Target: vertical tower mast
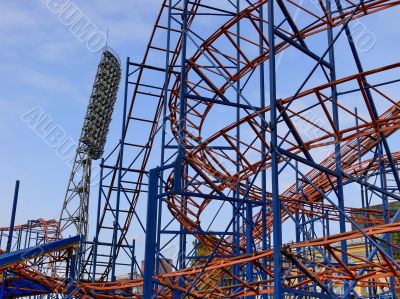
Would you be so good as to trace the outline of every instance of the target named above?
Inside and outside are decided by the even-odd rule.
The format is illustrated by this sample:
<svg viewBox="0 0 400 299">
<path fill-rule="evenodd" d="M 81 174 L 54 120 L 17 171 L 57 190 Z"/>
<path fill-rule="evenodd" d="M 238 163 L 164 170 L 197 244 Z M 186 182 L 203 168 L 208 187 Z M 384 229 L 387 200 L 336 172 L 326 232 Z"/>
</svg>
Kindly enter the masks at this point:
<svg viewBox="0 0 400 299">
<path fill-rule="evenodd" d="M 88 233 L 88 210 L 92 160 L 98 160 L 103 154 L 108 130 L 117 95 L 119 83 L 121 78 L 121 70 L 119 58 L 110 48 L 106 47 L 103 51 L 96 75 L 80 138 L 63 205 L 60 218 L 60 232 L 66 234 L 81 235 L 85 241 Z"/>
</svg>

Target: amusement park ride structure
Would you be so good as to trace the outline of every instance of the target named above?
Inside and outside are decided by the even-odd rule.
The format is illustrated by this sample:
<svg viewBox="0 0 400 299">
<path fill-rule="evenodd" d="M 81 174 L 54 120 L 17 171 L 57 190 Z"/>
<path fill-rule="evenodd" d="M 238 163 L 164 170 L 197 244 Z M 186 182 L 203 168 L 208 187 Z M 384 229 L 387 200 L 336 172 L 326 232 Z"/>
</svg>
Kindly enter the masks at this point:
<svg viewBox="0 0 400 299">
<path fill-rule="evenodd" d="M 400 123 L 400 61 L 376 54 L 373 61 L 363 59 L 366 54 L 358 48 L 353 24 L 365 20 L 375 22 L 379 16 L 393 16 L 400 0 L 328 0 L 324 1 L 268 0 L 164 0 L 155 24 L 143 60 L 139 63 L 126 60 L 122 131 L 116 147 L 102 159 L 94 236 L 87 236 L 87 229 L 80 226 L 87 215 L 88 193 L 79 199 L 84 217 L 79 217 L 76 233 L 80 241 L 65 238 L 60 246 L 62 221 L 54 223 L 41 220 L 19 227 L 20 234 L 43 228 L 43 234 L 49 236 L 48 226 L 56 228 L 55 238 L 38 238 L 37 244 L 47 250 L 26 259 L 17 259 L 23 251 L 22 238 L 15 239 L 19 250 L 0 256 L 0 268 L 11 274 L 3 284 L 12 295 L 12 281 L 31 280 L 31 294 L 43 294 L 33 287 L 39 285 L 50 293 L 66 293 L 69 297 L 126 298 L 375 298 L 385 295 L 395 299 L 400 290 L 400 245 L 397 236 L 400 231 L 400 209 L 394 209 L 392 203 L 400 200 L 400 179 L 398 168 L 400 157 L 398 138 Z M 61 263 L 68 264 L 63 274 L 43 270 L 39 266 Z M 353 254 L 350 247 L 354 242 L 363 243 L 365 248 L 363 256 Z M 111 119 L 114 90 L 110 90 L 107 118 Z M 173 259 L 172 271 L 165 271 L 165 259 Z M 128 277 L 119 280 L 118 275 L 127 273 Z M 144 258 L 143 268 L 137 261 Z M 371 208 L 380 203 L 381 209 Z M 6 263 L 7 258 L 17 262 Z"/>
</svg>

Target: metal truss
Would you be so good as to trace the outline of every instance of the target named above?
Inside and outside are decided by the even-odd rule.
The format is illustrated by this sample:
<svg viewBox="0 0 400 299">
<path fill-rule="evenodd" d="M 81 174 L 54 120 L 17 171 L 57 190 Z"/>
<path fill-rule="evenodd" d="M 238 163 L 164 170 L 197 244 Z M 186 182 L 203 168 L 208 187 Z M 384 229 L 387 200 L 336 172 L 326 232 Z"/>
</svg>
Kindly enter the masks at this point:
<svg viewBox="0 0 400 299">
<path fill-rule="evenodd" d="M 175 141 L 172 145 L 164 140 L 162 155 L 167 157 L 159 167 L 150 171 L 147 213 L 143 297 L 148 298 L 170 294 L 174 297 L 216 297 L 267 296 L 272 293 L 276 297 L 309 295 L 346 297 L 358 295 L 355 286 L 368 285 L 376 290 L 380 276 L 388 280 L 383 288 L 395 294 L 398 266 L 393 256 L 394 244 L 390 243 L 390 233 L 383 235 L 391 250 L 369 235 L 365 227 L 372 225 L 370 218 L 382 224 L 397 221 L 398 213 L 389 214 L 388 210 L 374 211 L 382 215 L 359 220 L 362 208 L 368 214 L 368 208 L 351 202 L 344 190 L 349 185 L 357 185 L 378 195 L 387 206 L 388 199 L 399 200 L 398 195 L 387 189 L 381 176 L 379 185 L 369 182 L 364 176 L 367 171 L 379 169 L 380 176 L 389 172 L 396 185 L 400 184 L 395 159 L 387 140 L 398 128 L 399 102 L 386 86 L 398 84 L 397 63 L 365 71 L 353 40 L 350 24 L 353 20 L 397 5 L 397 1 L 346 3 L 326 1 L 309 6 L 291 1 L 261 1 L 243 3 L 239 2 L 227 4 L 225 9 L 200 3 L 197 15 L 216 19 L 222 16 L 228 18 L 212 33 L 195 29 L 196 20 L 189 25 L 188 1 L 181 4 L 180 22 L 183 36 L 179 76 L 169 86 L 167 115 Z M 286 52 L 293 53 L 308 63 L 309 69 L 288 98 L 278 99 L 277 93 L 283 89 L 276 71 L 276 56 L 283 60 Z M 347 253 L 348 242 L 345 238 L 350 223 L 370 247 L 366 261 L 354 268 Z M 354 61 L 357 74 L 337 78 L 337 69 L 348 68 L 335 63 L 337 40 L 347 41 L 351 50 L 344 54 Z M 160 260 L 164 259 L 163 251 L 176 238 L 179 245 L 174 274 L 160 276 Z M 322 243 L 304 251 L 307 255 L 301 256 L 301 239 L 308 244 L 331 235 L 331 226 L 336 226 L 340 236 L 334 247 Z M 384 266 L 393 270 L 363 281 L 357 273 L 376 272 L 374 255 L 381 253 Z M 299 247 L 283 244 L 283 230 L 290 221 Z M 211 265 L 229 263 L 236 259 L 242 262 L 208 275 L 205 270 Z M 247 261 L 246 256 L 268 251 L 270 255 L 255 259 L 261 266 Z M 320 278 L 318 270 L 322 263 L 331 270 L 331 276 Z M 294 184 L 282 192 L 282 178 L 291 177 Z M 311 137 L 303 132 L 306 123 L 315 131 Z M 225 220 L 218 230 L 213 221 L 222 216 Z M 217 122 L 215 111 L 229 115 Z M 208 248 L 205 255 L 199 254 L 198 246 Z M 220 213 L 224 203 L 231 208 L 231 217 L 227 208 Z M 190 245 L 189 237 L 196 240 L 194 247 Z M 342 280 L 342 289 L 333 285 Z M 318 115 L 318 120 L 310 119 L 310 115 Z M 362 164 L 369 167 L 361 171 Z M 391 232 L 398 230 L 396 225 Z"/>
<path fill-rule="evenodd" d="M 148 189 L 148 164 L 155 137 L 165 130 L 166 116 L 161 121 L 166 94 L 167 82 L 177 79 L 177 73 L 173 67 L 177 62 L 182 46 L 182 37 L 180 25 L 172 22 L 172 10 L 180 11 L 168 1 L 164 1 L 162 5 L 152 32 L 143 60 L 139 63 L 131 62 L 128 57 L 126 64 L 125 85 L 122 131 L 120 142 L 117 146 L 101 163 L 102 172 L 100 182 L 96 233 L 86 253 L 86 263 L 83 268 L 82 275 L 92 280 L 116 280 L 116 270 L 132 273 L 134 268 L 141 272 L 140 266 L 135 259 L 135 248 L 134 239 L 128 237 L 128 231 L 133 227 L 138 228 L 135 232 L 140 235 L 145 233 L 144 223 L 145 219 L 137 213 L 139 198 L 146 196 Z M 192 16 L 188 20 L 189 24 L 194 17 L 198 6 L 198 0 L 189 5 Z M 163 44 L 159 41 L 168 36 L 168 42 Z M 160 57 L 165 55 L 165 64 L 160 62 Z M 128 97 L 133 98 L 128 103 Z"/>
<path fill-rule="evenodd" d="M 218 3 L 207 1 L 164 1 L 142 62 L 133 64 L 128 58 L 126 66 L 124 119 L 120 144 L 103 160 L 96 234 L 86 258 L 85 273 L 93 284 L 79 283 L 83 293 L 96 297 L 106 297 L 116 292 L 122 297 L 154 298 L 277 297 L 340 297 L 359 296 L 355 288 L 366 287 L 371 298 L 384 290 L 395 294 L 399 264 L 394 255 L 399 246 L 390 240 L 398 228 L 398 212 L 389 210 L 389 201 L 399 200 L 397 167 L 399 155 L 391 150 L 388 139 L 395 135 L 399 125 L 399 105 L 395 88 L 399 81 L 398 74 L 399 62 L 365 71 L 352 35 L 352 22 L 397 6 L 399 1 L 322 2 L 308 3 L 293 1 L 222 1 Z M 284 88 L 285 82 L 276 71 L 277 58 L 281 64 L 295 56 L 298 69 L 305 69 L 293 78 L 292 88 Z M 365 248 L 365 258 L 358 258 L 346 249 L 359 240 Z M 144 254 L 137 250 L 134 238 L 145 235 Z M 340 63 L 342 56 L 354 61 L 354 74 L 348 73 L 348 66 Z M 349 44 L 349 51 L 339 54 L 335 50 L 339 42 Z M 288 243 L 282 231 L 289 229 L 296 240 Z M 171 274 L 163 262 L 168 259 L 173 247 Z M 130 274 L 129 280 L 117 281 L 117 272 Z M 362 189 L 351 196 L 346 188 Z M 138 261 L 137 255 L 144 257 L 144 270 Z M 372 207 L 377 200 L 383 204 L 381 209 Z M 133 279 L 136 270 L 143 279 Z M 110 283 L 96 284 L 99 279 Z M 395 185 L 389 189 L 388 180 Z"/>
<path fill-rule="evenodd" d="M 60 216 L 60 229 L 63 234 L 80 235 L 86 240 L 88 233 L 88 221 L 89 194 L 90 190 L 92 161 L 100 158 L 103 154 L 104 148 L 118 89 L 121 76 L 120 62 L 118 56 L 112 52 L 111 48 L 104 48 L 98 68 L 82 130 L 66 192 Z"/>
<path fill-rule="evenodd" d="M 335 297 L 330 290 L 333 284 L 343 285 L 344 279 L 355 281 L 362 286 L 369 285 L 372 278 L 389 277 L 396 271 L 395 275 L 399 274 L 399 270 L 393 270 L 393 264 L 388 265 L 381 256 L 374 262 L 369 261 L 359 257 L 355 257 L 358 261 L 357 265 L 345 266 L 341 258 L 342 252 L 334 245 L 344 240 L 347 241 L 356 240 L 364 236 L 356 230 L 345 234 L 332 235 L 327 238 L 321 238 L 285 246 L 280 250 L 286 258 L 284 265 L 285 270 L 284 274 L 283 289 L 290 294 L 327 298 Z M 164 274 L 154 277 L 157 282 L 166 287 L 155 296 L 159 298 L 173 298 L 174 292 L 186 292 L 190 296 L 197 298 L 231 298 L 266 295 L 273 294 L 274 288 L 265 286 L 273 284 L 273 270 L 270 266 L 264 267 L 262 263 L 263 259 L 273 260 L 274 250 L 270 249 L 265 251 L 260 251 L 235 257 L 222 259 L 215 259 L 202 270 L 201 265 L 189 267 L 182 270 Z M 109 296 L 118 289 L 120 298 L 142 298 L 142 296 L 132 293 L 132 288 L 140 288 L 144 285 L 141 279 L 111 283 L 106 285 L 98 283 L 87 284 L 83 283 L 79 285 L 86 295 L 100 298 Z M 245 268 L 250 264 L 257 273 L 257 279 L 252 282 L 243 280 L 232 272 L 234 267 Z M 399 230 L 400 226 L 396 224 L 382 225 L 365 230 L 366 236 L 371 237 Z M 310 259 L 309 251 L 313 251 L 321 246 L 332 256 L 328 264 L 321 254 L 318 259 Z M 305 286 L 315 284 L 322 290 L 326 291 L 325 295 L 310 291 L 301 290 Z M 374 287 L 389 287 L 389 282 L 379 282 L 374 283 Z M 198 279 L 197 287 L 189 290 L 194 279 Z M 196 278 L 200 270 L 204 271 L 201 277 Z M 368 271 L 368 275 L 362 274 L 361 269 Z M 323 281 L 330 281 L 328 285 Z M 349 257 L 354 257 L 349 252 Z M 236 280 L 236 284 L 231 283 Z M 308 270 L 312 267 L 313 271 Z"/>
<path fill-rule="evenodd" d="M 102 160 L 95 233 L 94 238 L 85 240 L 79 259 L 82 263 L 73 295 L 77 297 L 114 298 L 377 298 L 385 293 L 395 297 L 400 285 L 399 205 L 400 193 L 398 129 L 400 125 L 399 78 L 400 62 L 394 57 L 390 64 L 382 65 L 380 57 L 367 65 L 356 44 L 353 23 L 383 16 L 399 4 L 396 0 L 319 1 L 277 0 L 222 0 L 164 0 L 159 13 L 142 61 L 137 63 L 127 59 L 121 139 L 113 151 Z"/>
<path fill-rule="evenodd" d="M 12 241 L 11 246 L 11 251 L 19 250 L 53 241 L 58 240 L 62 238 L 59 227 L 59 223 L 56 219 L 49 220 L 45 220 L 41 218 L 35 220 L 29 220 L 26 224 L 14 226 L 13 230 L 14 232 Z M 10 228 L 8 227 L 0 227 L 0 249 L 5 250 L 8 239 Z"/>
</svg>

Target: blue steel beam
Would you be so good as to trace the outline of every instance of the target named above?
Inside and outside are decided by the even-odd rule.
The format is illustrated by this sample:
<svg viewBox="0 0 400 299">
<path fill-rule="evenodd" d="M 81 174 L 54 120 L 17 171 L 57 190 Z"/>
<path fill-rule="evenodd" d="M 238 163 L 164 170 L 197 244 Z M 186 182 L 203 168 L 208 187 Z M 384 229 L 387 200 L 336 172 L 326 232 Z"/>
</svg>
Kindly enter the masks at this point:
<svg viewBox="0 0 400 299">
<path fill-rule="evenodd" d="M 273 249 L 274 255 L 273 259 L 274 263 L 273 267 L 274 279 L 274 298 L 278 299 L 283 298 L 282 273 L 282 268 L 283 270 L 281 249 L 282 245 L 281 205 L 279 195 L 278 150 L 278 124 L 277 111 L 276 80 L 276 64 L 275 59 L 276 51 L 275 46 L 274 1 L 268 1 L 268 35 L 270 56 L 269 57 L 269 78 L 270 102 L 271 144 L 271 168 L 273 212 Z"/>
<path fill-rule="evenodd" d="M 113 233 L 112 248 L 111 273 L 111 280 L 115 282 L 116 276 L 116 261 L 118 252 L 117 244 L 118 236 L 119 220 L 121 193 L 123 172 L 123 159 L 126 130 L 125 124 L 127 111 L 128 87 L 129 71 L 129 65 L 130 61 L 128 56 L 126 63 L 125 85 L 124 88 L 124 100 L 122 117 L 121 136 L 120 145 L 120 149 L 118 157 L 118 163 L 117 186 L 117 193 L 115 213 L 115 221 Z"/>
<path fill-rule="evenodd" d="M 145 247 L 144 267 L 143 284 L 143 298 L 152 298 L 153 291 L 153 278 L 155 263 L 156 236 L 156 232 L 157 226 L 156 219 L 158 219 L 157 214 L 158 202 L 157 204 L 158 183 L 158 171 L 159 170 L 155 169 L 150 170 L 149 185 L 147 208 L 146 230 Z"/>
<path fill-rule="evenodd" d="M 55 241 L 46 243 L 36 246 L 0 255 L 0 269 L 6 268 L 14 264 L 21 262 L 25 260 L 34 258 L 42 256 L 49 253 L 66 249 L 74 247 L 80 242 L 81 238 L 79 235 L 72 237 Z"/>
<path fill-rule="evenodd" d="M 337 190 L 338 205 L 341 210 L 345 209 L 344 197 L 343 184 L 343 177 L 341 165 L 342 165 L 341 150 L 341 142 L 336 142 L 334 147 L 335 149 L 335 160 L 336 172 L 338 173 L 336 190 Z M 333 121 L 333 125 L 338 132 L 340 130 L 339 117 L 339 113 L 337 104 L 338 102 L 337 89 L 335 84 L 331 88 Z M 335 83 L 336 79 L 336 71 L 334 49 L 334 44 L 329 49 L 328 57 L 332 67 L 330 70 L 330 81 Z M 347 249 L 347 244 L 345 240 L 340 243 L 342 254 L 342 260 L 345 266 L 349 265 L 348 264 Z M 339 215 L 339 228 L 341 233 L 346 233 L 346 224 L 344 215 L 341 212 Z M 328 28 L 327 32 L 328 42 L 328 46 L 333 43 L 333 32 L 332 28 Z M 329 14 L 332 15 L 331 10 L 331 0 L 326 0 L 326 4 L 327 8 Z M 346 279 L 344 282 L 344 291 L 346 292 L 349 288 L 349 284 Z M 349 298 L 347 295 L 345 298 Z"/>
<path fill-rule="evenodd" d="M 346 21 L 345 21 L 343 25 L 336 34 L 335 36 L 329 44 L 327 48 L 322 54 L 317 62 L 300 85 L 300 87 L 298 88 L 285 107 L 283 111 L 281 111 L 279 116 L 277 117 L 277 121 L 279 121 L 282 116 L 282 112 L 287 110 L 293 102 L 294 101 L 296 100 L 298 96 L 317 69 L 318 67 L 322 62 L 322 61 L 329 52 L 330 50 L 334 45 L 345 30 L 345 26 L 347 26 L 354 17 L 356 13 L 359 9 L 364 3 L 366 1 L 362 0 L 354 7 L 354 9 L 353 10 Z"/>
<path fill-rule="evenodd" d="M 14 196 L 12 210 L 10 224 L 10 229 L 8 238 L 7 243 L 6 251 L 9 252 L 11 251 L 12 239 L 14 230 L 16 211 L 18 199 L 19 189 L 20 182 L 21 181 L 17 180 L 15 186 Z"/>
<path fill-rule="evenodd" d="M 11 251 L 11 249 L 13 234 L 15 222 L 15 218 L 18 199 L 20 181 L 18 180 L 17 179 L 15 186 L 14 196 L 13 200 L 13 204 L 10 223 L 10 229 L 7 242 L 6 251 L 7 253 Z M 3 270 L 1 289 L 0 292 L 0 298 L 3 299 L 5 290 L 5 284 L 7 273 L 6 269 Z"/>
<path fill-rule="evenodd" d="M 392 157 L 390 148 L 385 135 L 381 132 L 379 132 L 380 137 L 388 159 L 389 165 L 392 171 L 397 187 L 400 188 L 400 177 L 397 171 L 396 166 Z M 348 42 L 356 64 L 357 70 L 362 74 L 364 70 L 359 56 L 358 51 L 355 45 L 351 31 L 347 23 L 343 24 Z M 369 88 L 367 90 L 368 85 L 363 78 L 362 82 L 362 87 L 367 99 L 367 104 L 369 104 L 370 113 L 372 114 L 371 117 L 374 122 L 380 119 L 377 110 L 376 105 L 373 99 L 371 92 Z M 338 10 L 342 15 L 343 9 L 340 0 L 335 0 Z"/>
</svg>

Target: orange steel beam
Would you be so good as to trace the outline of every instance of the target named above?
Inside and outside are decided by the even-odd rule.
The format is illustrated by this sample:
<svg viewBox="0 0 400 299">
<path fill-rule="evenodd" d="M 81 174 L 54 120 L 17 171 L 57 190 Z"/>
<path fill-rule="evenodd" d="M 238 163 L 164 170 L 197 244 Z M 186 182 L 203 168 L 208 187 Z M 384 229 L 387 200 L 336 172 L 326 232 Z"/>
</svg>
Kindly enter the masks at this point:
<svg viewBox="0 0 400 299">
<path fill-rule="evenodd" d="M 326 281 L 332 281 L 337 284 L 341 284 L 344 278 L 356 282 L 358 286 L 363 286 L 375 279 L 386 278 L 400 275 L 400 271 L 393 273 L 388 266 L 388 261 L 380 261 L 368 262 L 359 257 L 359 263 L 345 267 L 340 262 L 335 268 L 313 260 L 311 266 L 307 256 L 295 253 L 298 248 L 306 253 L 309 248 L 333 246 L 341 241 L 357 240 L 363 237 L 359 230 L 298 243 L 285 245 L 284 251 L 294 260 L 313 273 L 314 278 L 322 284 Z M 189 293 L 190 298 L 228 298 L 241 296 L 245 297 L 255 295 L 272 293 L 273 288 L 264 289 L 265 281 L 260 278 L 254 282 L 241 284 L 242 290 L 238 293 L 233 292 L 238 285 L 230 285 L 218 287 L 208 284 L 204 285 L 207 281 L 199 281 L 197 289 Z M 217 277 L 221 279 L 227 278 L 234 279 L 230 274 L 233 266 L 251 263 L 262 273 L 272 274 L 271 269 L 264 269 L 259 261 L 265 258 L 272 258 L 273 249 L 230 258 L 215 258 L 204 270 L 204 277 Z M 141 289 L 143 279 L 136 279 L 105 283 L 88 283 L 82 282 L 76 284 L 83 294 L 96 298 L 105 298 L 112 295 L 117 289 L 122 293 L 114 298 L 127 298 L 132 295 L 134 299 L 143 297 L 131 292 L 132 288 Z M 181 270 L 156 276 L 153 278 L 157 280 L 165 287 L 160 293 L 159 298 L 172 298 L 172 290 L 186 291 L 190 283 L 202 268 L 201 264 Z M 298 269 L 293 269 L 288 274 L 285 284 L 288 288 L 308 284 L 313 282 L 309 277 L 305 275 Z M 387 233 L 400 232 L 400 223 L 394 223 L 366 229 L 365 232 L 368 236 L 372 237 Z M 361 268 L 368 268 L 367 275 L 356 276 L 357 271 Z M 376 281 L 376 286 L 388 286 L 386 282 Z M 180 286 L 179 281 L 182 276 L 185 280 L 184 286 Z M 289 265 L 291 260 L 286 260 L 284 264 Z M 341 262 L 339 255 L 334 258 Z M 202 282 L 205 287 L 201 289 Z M 387 244 L 392 246 L 396 244 Z"/>
</svg>

